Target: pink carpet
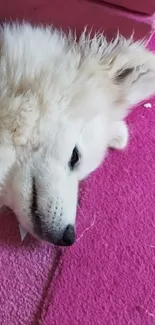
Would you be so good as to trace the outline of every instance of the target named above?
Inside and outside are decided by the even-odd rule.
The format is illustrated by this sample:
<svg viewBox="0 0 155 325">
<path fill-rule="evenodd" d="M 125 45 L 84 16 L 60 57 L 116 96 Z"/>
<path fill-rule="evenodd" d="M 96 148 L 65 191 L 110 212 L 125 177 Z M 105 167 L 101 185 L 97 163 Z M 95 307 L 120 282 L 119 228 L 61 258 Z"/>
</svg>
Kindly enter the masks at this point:
<svg viewBox="0 0 155 325">
<path fill-rule="evenodd" d="M 1 211 L 0 222 L 0 325 L 7 325 L 151 325 L 155 324 L 155 99 L 151 99 L 152 108 L 144 108 L 142 104 L 127 118 L 130 130 L 130 144 L 124 152 L 111 151 L 104 164 L 81 185 L 80 194 L 80 206 L 77 219 L 77 232 L 78 240 L 73 247 L 65 249 L 54 248 L 47 244 L 42 244 L 28 236 L 21 244 L 16 220 L 9 212 Z M 155 37 L 150 44 L 151 49 L 155 49 Z"/>
<path fill-rule="evenodd" d="M 44 292 L 46 291 L 48 282 L 51 278 L 54 271 L 53 266 L 53 259 L 55 259 L 55 250 L 49 245 L 40 243 L 29 236 L 26 237 L 23 243 L 21 243 L 18 227 L 15 217 L 9 212 L 4 209 L 2 209 L 0 213 L 0 287 L 0 325 L 34 325 L 36 320 L 40 314 L 40 306 L 41 302 L 44 297 Z"/>
</svg>

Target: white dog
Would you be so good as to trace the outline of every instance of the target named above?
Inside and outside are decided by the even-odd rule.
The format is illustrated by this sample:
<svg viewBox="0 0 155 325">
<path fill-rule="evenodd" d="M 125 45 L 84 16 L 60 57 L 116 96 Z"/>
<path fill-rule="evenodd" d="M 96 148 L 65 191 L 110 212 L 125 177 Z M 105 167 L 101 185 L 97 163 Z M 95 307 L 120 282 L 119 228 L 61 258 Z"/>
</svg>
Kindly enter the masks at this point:
<svg viewBox="0 0 155 325">
<path fill-rule="evenodd" d="M 108 147 L 122 149 L 126 146 L 128 139 L 128 132 L 126 124 L 123 120 L 132 105 L 155 93 L 155 58 L 153 54 L 146 50 L 143 44 L 139 42 L 134 43 L 119 36 L 109 44 L 102 35 L 97 35 L 92 39 L 84 32 L 78 42 L 72 33 L 67 36 L 57 30 L 50 28 L 33 27 L 25 23 L 21 25 L 15 24 L 2 26 L 0 33 L 0 171 L 1 205 L 6 205 L 15 211 L 17 217 L 22 226 L 29 232 L 40 239 L 46 240 L 57 245 L 71 245 L 75 240 L 75 222 L 78 188 L 78 182 L 98 167 L 103 160 Z"/>
</svg>

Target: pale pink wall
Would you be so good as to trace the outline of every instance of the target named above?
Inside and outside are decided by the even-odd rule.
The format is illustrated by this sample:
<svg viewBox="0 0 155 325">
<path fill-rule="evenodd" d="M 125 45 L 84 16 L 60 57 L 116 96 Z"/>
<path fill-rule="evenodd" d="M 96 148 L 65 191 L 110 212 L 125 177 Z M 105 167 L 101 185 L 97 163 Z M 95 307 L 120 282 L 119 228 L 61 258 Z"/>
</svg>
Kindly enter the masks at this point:
<svg viewBox="0 0 155 325">
<path fill-rule="evenodd" d="M 1 21 L 12 19 L 27 20 L 36 23 L 43 23 L 53 24 L 57 27 L 62 27 L 65 31 L 69 27 L 78 31 L 76 32 L 80 34 L 86 24 L 89 30 L 93 25 L 94 30 L 104 30 L 106 35 L 110 37 L 114 36 L 118 30 L 126 37 L 129 37 L 134 29 L 135 33 L 135 38 L 141 38 L 149 34 L 154 26 L 154 20 L 151 16 L 142 14 L 134 13 L 116 5 L 106 3 L 101 0 L 66 0 L 68 1 L 60 0 L 13 0 L 15 1 L 6 0 L 1 3 L 0 18 Z M 141 3 L 141 0 L 108 0 L 115 2 L 115 4 L 121 1 L 125 1 L 125 3 Z M 143 0 L 142 3 L 152 1 L 155 3 L 155 0 Z"/>
</svg>

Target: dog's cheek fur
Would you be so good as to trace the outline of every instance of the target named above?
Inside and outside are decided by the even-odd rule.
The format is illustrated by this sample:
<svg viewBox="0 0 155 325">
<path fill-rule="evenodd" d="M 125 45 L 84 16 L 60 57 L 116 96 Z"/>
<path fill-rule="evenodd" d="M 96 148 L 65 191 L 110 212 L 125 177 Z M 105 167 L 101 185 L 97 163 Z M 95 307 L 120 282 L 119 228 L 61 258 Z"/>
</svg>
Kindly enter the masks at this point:
<svg viewBox="0 0 155 325">
<path fill-rule="evenodd" d="M 4 145 L 0 145 L 0 189 L 2 189 L 4 184 L 5 178 L 7 175 L 9 171 L 15 162 L 16 158 L 16 156 L 14 148 L 10 146 Z"/>
</svg>

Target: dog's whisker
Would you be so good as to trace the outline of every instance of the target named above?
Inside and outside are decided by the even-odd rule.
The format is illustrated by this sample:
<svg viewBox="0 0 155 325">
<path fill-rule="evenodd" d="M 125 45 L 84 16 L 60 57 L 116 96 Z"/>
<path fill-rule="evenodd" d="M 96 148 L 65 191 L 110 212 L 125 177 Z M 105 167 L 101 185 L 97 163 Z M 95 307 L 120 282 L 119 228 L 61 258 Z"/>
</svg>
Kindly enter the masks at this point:
<svg viewBox="0 0 155 325">
<path fill-rule="evenodd" d="M 24 208 L 19 209 L 13 210 L 14 209 L 9 210 L 7 209 L 6 211 L 7 215 L 12 215 L 12 213 L 16 214 L 16 213 L 25 211 L 24 210 Z"/>
<path fill-rule="evenodd" d="M 96 221 L 97 216 L 96 215 L 95 213 L 94 216 L 94 217 L 92 222 L 89 227 L 85 228 L 85 229 L 82 233 L 79 238 L 76 239 L 76 242 L 82 239 L 85 233 L 91 229 L 94 225 Z"/>
<path fill-rule="evenodd" d="M 45 198 L 37 195 L 37 198 L 44 201 L 44 202 L 48 204 L 50 202 Z"/>
</svg>

